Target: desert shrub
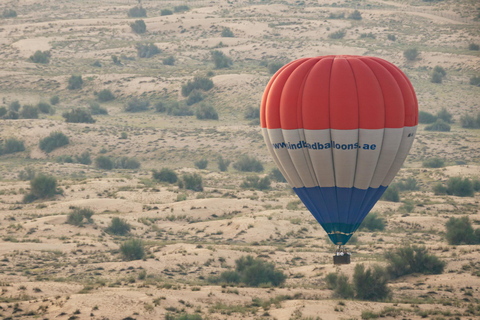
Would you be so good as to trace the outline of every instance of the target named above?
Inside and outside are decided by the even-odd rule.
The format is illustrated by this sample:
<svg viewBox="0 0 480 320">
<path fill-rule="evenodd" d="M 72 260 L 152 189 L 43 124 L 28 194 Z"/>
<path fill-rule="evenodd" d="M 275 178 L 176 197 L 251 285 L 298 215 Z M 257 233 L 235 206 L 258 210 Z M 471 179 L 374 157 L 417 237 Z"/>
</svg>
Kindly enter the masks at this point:
<svg viewBox="0 0 480 320">
<path fill-rule="evenodd" d="M 89 104 L 89 108 L 91 115 L 107 115 L 108 113 L 107 109 L 100 106 L 100 104 L 96 102 L 90 102 Z"/>
<path fill-rule="evenodd" d="M 283 67 L 284 64 L 281 62 L 270 62 L 269 64 L 268 62 L 267 68 L 270 74 L 275 74 L 279 69 Z"/>
<path fill-rule="evenodd" d="M 396 36 L 393 34 L 388 34 L 387 37 L 388 40 L 392 41 L 396 41 Z"/>
<path fill-rule="evenodd" d="M 19 116 L 24 119 L 38 119 L 38 113 L 39 111 L 37 107 L 36 106 L 28 105 L 24 105 L 21 109 L 19 113 Z"/>
<path fill-rule="evenodd" d="M 261 172 L 265 169 L 264 168 L 262 164 L 259 160 L 252 156 L 244 155 L 242 155 L 233 165 L 234 168 L 239 171 L 248 172 Z"/>
<path fill-rule="evenodd" d="M 111 57 L 112 61 L 115 65 L 121 65 L 121 61 L 116 55 L 112 55 Z"/>
<path fill-rule="evenodd" d="M 198 174 L 195 173 L 191 174 L 185 174 L 183 177 L 184 188 L 187 189 L 195 191 L 203 191 L 203 182 L 202 177 Z"/>
<path fill-rule="evenodd" d="M 359 228 L 362 229 L 366 229 L 370 231 L 380 231 L 384 230 L 385 226 L 385 222 L 383 218 L 379 217 L 379 215 L 377 212 L 373 212 L 369 214 L 365 217 Z"/>
<path fill-rule="evenodd" d="M 35 63 L 48 64 L 50 60 L 51 55 L 50 51 L 43 51 L 37 50 L 33 55 L 29 57 L 30 60 Z"/>
<path fill-rule="evenodd" d="M 340 30 L 333 32 L 328 35 L 329 38 L 332 39 L 341 39 L 345 37 L 346 33 L 347 32 L 343 30 Z"/>
<path fill-rule="evenodd" d="M 181 12 L 189 11 L 191 9 L 186 5 L 179 5 L 174 7 L 174 12 L 178 13 Z"/>
<path fill-rule="evenodd" d="M 89 110 L 85 108 L 75 108 L 70 111 L 65 111 L 62 115 L 66 122 L 73 123 L 95 123 L 95 118 L 94 120 Z"/>
<path fill-rule="evenodd" d="M 244 118 L 247 119 L 259 119 L 260 117 L 260 108 L 257 108 L 252 106 L 248 106 L 245 111 L 244 114 Z"/>
<path fill-rule="evenodd" d="M 427 159 L 423 161 L 422 166 L 428 168 L 439 168 L 444 167 L 444 160 L 440 158 L 436 157 L 428 159 Z"/>
<path fill-rule="evenodd" d="M 73 75 L 69 78 L 67 87 L 70 91 L 71 90 L 81 89 L 83 85 L 83 80 L 81 75 Z"/>
<path fill-rule="evenodd" d="M 472 244 L 480 244 L 480 238 L 476 237 L 476 235 L 468 216 L 458 218 L 452 217 L 447 221 L 446 225 L 446 238 L 447 242 L 451 245 Z"/>
<path fill-rule="evenodd" d="M 30 193 L 37 199 L 44 199 L 53 197 L 57 192 L 57 181 L 53 176 L 49 176 L 44 174 L 38 174 L 35 178 L 30 181 Z"/>
<path fill-rule="evenodd" d="M 433 83 L 440 83 L 438 84 L 442 83 L 443 77 L 440 73 L 434 71 L 432 74 L 430 81 Z"/>
<path fill-rule="evenodd" d="M 260 178 L 259 176 L 255 175 L 250 175 L 252 176 L 247 176 L 240 186 L 243 188 L 248 189 L 267 190 L 271 188 L 270 183 L 271 185 L 271 182 L 268 176 L 263 177 L 265 178 Z"/>
<path fill-rule="evenodd" d="M 224 27 L 221 33 L 221 36 L 224 37 L 234 37 L 234 33 L 232 32 L 230 28 L 226 27 Z"/>
<path fill-rule="evenodd" d="M 443 107 L 440 111 L 438 111 L 436 116 L 437 118 L 442 120 L 446 122 L 447 123 L 453 123 L 452 117 L 453 117 L 451 113 L 446 110 L 447 109 Z"/>
<path fill-rule="evenodd" d="M 138 260 L 143 259 L 145 255 L 145 251 L 144 246 L 142 240 L 138 239 L 131 239 L 122 243 L 120 247 L 120 251 L 123 259 L 127 261 Z"/>
<path fill-rule="evenodd" d="M 200 169 L 204 169 L 206 168 L 208 164 L 208 160 L 204 158 L 200 160 L 199 160 L 194 163 L 197 168 Z"/>
<path fill-rule="evenodd" d="M 327 18 L 328 19 L 343 19 L 345 18 L 345 14 L 344 12 L 336 13 L 332 12 L 332 14 L 331 12 Z"/>
<path fill-rule="evenodd" d="M 167 57 L 162 60 L 162 63 L 165 65 L 173 65 L 175 64 L 175 60 L 174 56 L 171 56 L 171 55 Z"/>
<path fill-rule="evenodd" d="M 278 286 L 284 283 L 287 277 L 282 271 L 275 270 L 275 264 L 267 262 L 259 258 L 254 258 L 249 255 L 240 258 L 235 261 L 236 263 L 235 271 L 227 271 L 222 273 L 217 281 L 227 283 L 243 283 L 248 286 L 255 287 L 264 286 L 262 285 Z"/>
<path fill-rule="evenodd" d="M 270 173 L 269 176 L 273 181 L 280 182 L 287 182 L 287 181 L 281 172 L 278 168 L 273 168 Z"/>
<path fill-rule="evenodd" d="M 7 138 L 4 143 L 0 143 L 0 155 L 5 154 L 10 154 L 18 152 L 21 152 L 25 150 L 24 142 L 15 138 Z"/>
<path fill-rule="evenodd" d="M 468 48 L 470 49 L 468 50 L 476 51 L 480 50 L 480 46 L 479 45 L 474 43 L 470 43 Z"/>
<path fill-rule="evenodd" d="M 475 76 L 471 77 L 469 82 L 471 85 L 480 86 L 480 76 Z"/>
<path fill-rule="evenodd" d="M 419 55 L 419 50 L 418 52 L 417 48 L 409 48 L 411 49 L 406 49 L 403 53 L 404 57 L 409 61 L 413 61 L 417 59 Z"/>
<path fill-rule="evenodd" d="M 334 296 L 339 298 L 350 299 L 354 297 L 354 291 L 352 286 L 348 278 L 345 274 L 342 273 L 338 274 L 333 272 L 326 275 L 325 279 L 327 286 L 327 288 L 334 291 Z"/>
<path fill-rule="evenodd" d="M 53 109 L 50 104 L 43 102 L 39 102 L 41 103 L 38 103 L 36 107 L 37 107 L 38 111 L 40 111 L 42 113 L 47 114 L 52 113 Z"/>
<path fill-rule="evenodd" d="M 10 110 L 3 116 L 3 119 L 6 119 L 15 120 L 19 118 L 19 116 L 18 112 Z"/>
<path fill-rule="evenodd" d="M 130 26 L 132 30 L 132 31 L 138 34 L 141 34 L 146 32 L 146 25 L 144 21 L 145 20 L 136 20 L 135 22 L 131 23 L 130 22 Z"/>
<path fill-rule="evenodd" d="M 147 16 L 146 11 L 143 7 L 139 6 L 132 7 L 134 8 L 129 9 L 128 14 L 127 12 L 128 17 L 136 18 L 145 17 Z"/>
<path fill-rule="evenodd" d="M 137 53 L 138 57 L 143 58 L 149 58 L 155 55 L 160 53 L 161 51 L 156 45 L 152 43 L 146 44 L 137 43 L 136 45 Z"/>
<path fill-rule="evenodd" d="M 218 120 L 218 114 L 216 110 L 212 105 L 205 103 L 201 103 L 197 108 L 195 114 L 196 114 L 196 118 L 201 120 L 205 119 Z"/>
<path fill-rule="evenodd" d="M 225 159 L 220 155 L 217 160 L 218 164 L 218 167 L 221 172 L 224 172 L 228 170 L 228 166 L 230 165 L 230 160 L 226 159 Z"/>
<path fill-rule="evenodd" d="M 429 254 L 425 247 L 411 246 L 399 248 L 392 250 L 385 251 L 385 257 L 389 264 L 387 267 L 387 272 L 391 278 L 397 278 L 406 275 L 415 273 L 428 274 L 439 274 L 443 272 L 445 266 L 445 262 L 440 260 L 437 256 Z"/>
<path fill-rule="evenodd" d="M 448 181 L 447 182 L 447 194 L 456 196 L 465 197 L 473 197 L 474 193 L 473 185 L 470 179 L 466 178 L 458 177 L 450 177 Z"/>
<path fill-rule="evenodd" d="M 434 67 L 433 72 L 435 72 L 441 74 L 442 77 L 446 76 L 446 70 L 442 67 L 437 65 L 437 66 Z"/>
<path fill-rule="evenodd" d="M 381 198 L 382 200 L 394 202 L 399 202 L 400 198 L 399 197 L 399 193 L 398 188 L 394 185 L 390 185 L 385 191 Z"/>
<path fill-rule="evenodd" d="M 73 157 L 69 155 L 60 155 L 55 158 L 55 161 L 59 163 L 73 163 L 74 161 Z"/>
<path fill-rule="evenodd" d="M 102 65 L 100 61 L 98 60 L 94 61 L 92 64 L 92 66 L 97 67 L 102 67 Z"/>
<path fill-rule="evenodd" d="M 18 112 L 19 111 L 21 106 L 18 100 L 14 100 L 16 101 L 12 101 L 9 105 L 9 110 L 12 111 Z"/>
<path fill-rule="evenodd" d="M 149 101 L 141 99 L 135 97 L 131 99 L 124 105 L 124 111 L 127 112 L 139 112 L 148 110 L 150 103 Z"/>
<path fill-rule="evenodd" d="M 362 20 L 362 18 L 361 14 L 358 10 L 354 10 L 348 17 L 348 19 L 358 20 Z"/>
<path fill-rule="evenodd" d="M 189 116 L 193 115 L 193 110 L 191 110 L 190 106 L 189 106 L 185 104 L 181 104 L 177 101 L 173 101 L 166 105 L 166 110 L 167 114 L 175 116 Z"/>
<path fill-rule="evenodd" d="M 367 33 L 364 33 L 360 34 L 360 38 L 367 38 L 376 39 L 376 36 L 371 32 Z"/>
<path fill-rule="evenodd" d="M 201 91 L 194 89 L 189 95 L 186 101 L 186 104 L 189 106 L 202 101 L 205 97 L 202 93 Z"/>
<path fill-rule="evenodd" d="M 203 319 L 201 315 L 197 314 L 194 314 L 182 313 L 178 315 L 170 314 L 172 313 L 168 312 L 167 313 L 165 316 L 165 320 L 201 320 Z"/>
<path fill-rule="evenodd" d="M 380 301 L 388 299 L 391 297 L 391 290 L 387 287 L 388 279 L 386 270 L 380 266 L 376 265 L 370 268 L 366 269 L 363 264 L 357 264 L 354 269 L 353 282 L 356 294 L 356 298 L 363 300 L 374 301 Z"/>
<path fill-rule="evenodd" d="M 90 153 L 87 151 L 85 151 L 80 154 L 81 155 L 76 155 L 75 158 L 76 162 L 86 165 L 90 165 L 92 161 L 91 160 Z"/>
<path fill-rule="evenodd" d="M 30 167 L 26 167 L 25 170 L 20 171 L 18 176 L 20 180 L 33 180 L 36 176 L 36 172 L 34 168 Z"/>
<path fill-rule="evenodd" d="M 169 9 L 162 9 L 160 14 L 161 16 L 172 15 L 173 13 L 173 11 Z"/>
<path fill-rule="evenodd" d="M 442 195 L 447 194 L 447 187 L 443 185 L 443 184 L 439 182 L 433 186 L 433 191 L 435 195 Z"/>
<path fill-rule="evenodd" d="M 51 97 L 50 100 L 51 105 L 55 105 L 59 103 L 60 100 L 58 96 L 56 95 L 55 95 Z"/>
<path fill-rule="evenodd" d="M 167 168 L 163 168 L 159 171 L 155 170 L 152 171 L 152 175 L 154 179 L 162 182 L 175 183 L 177 182 L 178 178 L 176 172 L 171 169 Z"/>
<path fill-rule="evenodd" d="M 7 8 L 3 11 L 2 16 L 4 18 L 13 18 L 17 17 L 17 14 L 15 10 Z"/>
<path fill-rule="evenodd" d="M 121 132 L 120 139 L 127 139 L 128 138 L 128 134 L 125 132 Z"/>
<path fill-rule="evenodd" d="M 460 121 L 462 128 L 471 128 L 473 129 L 480 128 L 480 113 L 479 111 L 476 118 L 470 115 L 466 114 L 462 115 L 460 119 Z"/>
<path fill-rule="evenodd" d="M 84 223 L 84 219 L 85 220 L 90 223 L 92 222 L 91 216 L 94 214 L 94 211 L 90 209 L 86 208 L 74 208 L 72 212 L 68 215 L 66 223 L 69 224 L 81 227 Z"/>
<path fill-rule="evenodd" d="M 430 131 L 449 132 L 451 128 L 449 124 L 443 120 L 441 119 L 437 119 L 436 122 L 430 125 L 425 127 L 425 130 Z"/>
<path fill-rule="evenodd" d="M 123 236 L 128 234 L 131 230 L 131 226 L 125 220 L 118 217 L 113 217 L 110 223 L 110 224 L 105 230 L 107 233 L 117 235 Z"/>
<path fill-rule="evenodd" d="M 115 165 L 114 163 L 115 168 L 122 169 L 136 169 L 140 167 L 141 165 L 139 161 L 135 158 L 131 158 L 124 156 L 115 160 Z"/>
<path fill-rule="evenodd" d="M 109 157 L 105 156 L 97 156 L 95 159 L 95 166 L 100 169 L 109 170 L 113 169 L 114 165 L 114 162 Z"/>
<path fill-rule="evenodd" d="M 197 76 L 195 76 L 192 82 L 189 80 L 186 84 L 182 85 L 182 89 L 181 92 L 184 97 L 185 97 L 189 96 L 192 91 L 196 89 L 199 89 L 204 91 L 208 91 L 214 87 L 213 81 L 207 77 Z"/>
<path fill-rule="evenodd" d="M 474 191 L 478 192 L 479 190 L 480 192 L 480 180 L 477 178 L 475 178 L 472 180 L 472 184 Z"/>
<path fill-rule="evenodd" d="M 219 69 L 226 68 L 230 67 L 232 64 L 233 63 L 231 58 L 226 56 L 223 52 L 216 50 L 215 50 L 211 52 L 212 59 L 214 63 L 215 67 L 215 69 Z"/>
<path fill-rule="evenodd" d="M 66 135 L 61 132 L 52 132 L 50 135 L 44 138 L 39 141 L 39 148 L 43 151 L 49 153 L 53 151 L 55 149 L 63 146 L 69 144 L 69 139 Z"/>
<path fill-rule="evenodd" d="M 115 97 L 111 91 L 112 90 L 106 89 L 104 89 L 100 91 L 97 96 L 98 101 L 103 102 L 105 102 L 110 101 L 115 99 Z"/>
<path fill-rule="evenodd" d="M 429 112 L 419 111 L 419 123 L 425 124 L 429 124 L 434 123 L 437 119 L 437 117 Z"/>
<path fill-rule="evenodd" d="M 409 177 L 404 181 L 402 181 L 395 183 L 395 185 L 399 191 L 403 191 L 408 190 L 413 191 L 418 189 L 417 186 L 417 180 L 413 177 Z"/>
<path fill-rule="evenodd" d="M 6 107 L 5 106 L 1 106 L 0 109 L 0 118 L 6 115 L 8 111 Z"/>
</svg>

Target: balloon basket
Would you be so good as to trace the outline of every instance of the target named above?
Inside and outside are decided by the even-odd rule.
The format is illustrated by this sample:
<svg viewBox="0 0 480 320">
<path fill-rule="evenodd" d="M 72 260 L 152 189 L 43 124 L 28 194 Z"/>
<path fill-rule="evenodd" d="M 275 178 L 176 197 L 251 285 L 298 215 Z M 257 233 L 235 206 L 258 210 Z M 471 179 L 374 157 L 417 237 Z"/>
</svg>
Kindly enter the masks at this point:
<svg viewBox="0 0 480 320">
<path fill-rule="evenodd" d="M 350 256 L 351 256 L 349 252 L 347 252 L 345 248 L 341 246 L 340 245 L 333 258 L 334 265 L 350 264 Z"/>
</svg>

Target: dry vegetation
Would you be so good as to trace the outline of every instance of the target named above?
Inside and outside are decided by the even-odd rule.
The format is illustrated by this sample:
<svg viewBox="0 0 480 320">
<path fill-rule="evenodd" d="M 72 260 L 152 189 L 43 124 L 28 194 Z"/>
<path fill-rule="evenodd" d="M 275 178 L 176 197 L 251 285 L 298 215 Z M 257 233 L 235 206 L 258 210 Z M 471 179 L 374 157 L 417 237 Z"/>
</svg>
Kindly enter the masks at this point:
<svg viewBox="0 0 480 320">
<path fill-rule="evenodd" d="M 446 236 L 446 221 L 467 215 L 475 230 L 480 228 L 479 191 L 468 198 L 434 192 L 434 187 L 452 177 L 480 178 L 480 130 L 461 127 L 461 117 L 466 114 L 476 117 L 479 111 L 480 87 L 469 82 L 480 75 L 480 8 L 476 0 L 423 1 L 419 0 L 221 1 L 141 1 L 147 17 L 128 17 L 137 0 L 5 0 L 0 3 L 0 118 L 0 161 L 0 318 L 9 319 L 358 319 L 388 318 L 472 319 L 480 317 L 480 244 L 448 244 Z M 426 131 L 420 123 L 416 143 L 395 182 L 416 181 L 416 188 L 400 188 L 399 202 L 380 201 L 373 210 L 385 223 L 384 230 L 361 229 L 350 245 L 353 264 L 337 268 L 332 265 L 333 248 L 325 233 L 283 182 L 264 179 L 274 167 L 264 143 L 254 111 L 275 66 L 300 57 L 329 54 L 375 55 L 395 63 L 405 71 L 416 89 L 421 110 L 435 115 L 444 108 L 452 115 L 449 132 Z M 412 274 L 389 279 L 390 298 L 379 302 L 340 297 L 329 288 L 326 278 L 332 271 L 352 279 L 357 264 L 387 266 L 385 254 L 402 245 L 421 245 L 446 264 L 442 274 Z M 248 255 L 270 262 L 288 277 L 280 286 L 249 287 L 241 284 L 224 285 L 210 280 L 234 269 L 236 260 Z M 235 162 L 245 153 L 262 161 L 264 171 L 251 173 L 236 170 Z M 68 144 L 41 150 L 38 142 L 56 131 L 68 136 Z M 55 188 L 46 193 L 29 181 L 37 174 L 55 178 Z M 181 88 L 195 78 L 213 80 L 213 89 L 200 84 L 186 98 Z M 159 175 L 161 168 L 172 168 L 178 182 L 171 181 Z M 441 168 L 427 168 L 424 164 L 433 157 L 443 160 Z M 147 31 L 138 34 L 130 24 L 143 19 Z M 434 67 L 440 66 L 447 74 L 431 82 Z M 416 47 L 419 56 L 410 61 L 403 52 Z M 208 117 L 213 108 L 218 114 L 218 120 Z M 351 15 L 358 8 L 362 19 Z M 219 169 L 219 155 L 224 168 Z"/>
</svg>

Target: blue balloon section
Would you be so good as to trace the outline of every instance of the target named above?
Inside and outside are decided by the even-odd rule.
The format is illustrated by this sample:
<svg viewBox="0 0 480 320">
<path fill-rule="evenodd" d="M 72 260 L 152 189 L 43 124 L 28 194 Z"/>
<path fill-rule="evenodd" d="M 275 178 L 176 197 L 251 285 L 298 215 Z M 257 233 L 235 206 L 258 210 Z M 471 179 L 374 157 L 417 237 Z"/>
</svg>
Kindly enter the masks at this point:
<svg viewBox="0 0 480 320">
<path fill-rule="evenodd" d="M 383 194 L 388 187 L 381 186 L 378 188 L 360 189 L 352 187 L 352 188 L 329 187 L 293 188 L 295 192 L 315 218 L 322 226 L 334 244 L 341 245 L 346 244 L 355 231 L 356 231 L 366 216 Z"/>
</svg>

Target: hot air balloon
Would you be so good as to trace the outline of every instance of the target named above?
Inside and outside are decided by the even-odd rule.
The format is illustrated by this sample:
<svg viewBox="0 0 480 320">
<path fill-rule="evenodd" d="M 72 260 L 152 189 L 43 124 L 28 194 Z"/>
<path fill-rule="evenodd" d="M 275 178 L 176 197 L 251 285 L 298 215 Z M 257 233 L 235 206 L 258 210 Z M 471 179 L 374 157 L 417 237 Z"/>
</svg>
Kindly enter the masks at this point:
<svg viewBox="0 0 480 320">
<path fill-rule="evenodd" d="M 347 242 L 382 195 L 401 167 L 413 143 L 418 122 L 418 104 L 413 87 L 403 72 L 391 63 L 379 58 L 371 57 L 337 55 L 298 59 L 282 67 L 270 80 L 264 92 L 261 105 L 261 123 L 264 140 L 275 163 L 297 195 L 324 229 L 333 243 L 339 246 L 339 251 Z"/>
</svg>

